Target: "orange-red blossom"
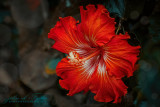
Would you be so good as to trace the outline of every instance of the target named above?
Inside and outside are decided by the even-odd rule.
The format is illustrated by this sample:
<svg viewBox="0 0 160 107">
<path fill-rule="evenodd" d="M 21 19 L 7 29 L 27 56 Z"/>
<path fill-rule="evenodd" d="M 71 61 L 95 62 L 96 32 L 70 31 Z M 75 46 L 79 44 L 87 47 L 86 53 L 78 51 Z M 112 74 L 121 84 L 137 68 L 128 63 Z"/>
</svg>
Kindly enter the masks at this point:
<svg viewBox="0 0 160 107">
<path fill-rule="evenodd" d="M 58 21 L 54 28 L 51 29 L 48 37 L 55 40 L 55 45 L 54 43 L 53 48 L 58 50 L 64 53 L 68 54 L 68 56 L 62 59 L 58 64 L 56 68 L 56 74 L 62 78 L 59 81 L 61 87 L 69 91 L 68 95 L 72 96 L 74 94 L 82 91 L 87 92 L 90 90 L 93 93 L 95 93 L 94 100 L 101 102 L 107 102 L 114 101 L 114 103 L 120 102 L 122 96 L 124 96 L 127 92 L 127 87 L 121 79 L 125 76 L 129 77 L 132 76 L 135 69 L 135 64 L 138 58 L 140 46 L 131 46 L 127 41 L 130 37 L 128 33 L 122 34 L 118 34 L 120 35 L 115 34 L 115 19 L 110 17 L 108 12 L 106 8 L 102 5 L 97 5 L 96 9 L 94 5 L 89 5 L 85 7 L 87 10 L 84 9 L 83 6 L 80 6 L 81 22 L 80 23 L 70 16 L 64 18 L 60 18 L 60 21 Z"/>
</svg>

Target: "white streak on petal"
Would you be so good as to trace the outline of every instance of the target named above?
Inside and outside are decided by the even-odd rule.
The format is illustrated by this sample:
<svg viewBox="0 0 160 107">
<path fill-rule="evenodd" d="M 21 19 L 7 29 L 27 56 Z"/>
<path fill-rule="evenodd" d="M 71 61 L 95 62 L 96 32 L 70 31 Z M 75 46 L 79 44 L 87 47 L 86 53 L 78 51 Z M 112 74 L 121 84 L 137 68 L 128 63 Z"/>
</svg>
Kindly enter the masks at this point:
<svg viewBox="0 0 160 107">
<path fill-rule="evenodd" d="M 89 59 L 84 62 L 82 68 L 83 66 L 84 72 L 82 73 L 84 73 L 89 76 L 86 77 L 90 78 L 88 77 L 92 77 L 91 76 L 94 72 L 95 71 L 99 61 L 98 62 L 99 56 L 94 56 L 96 57 L 93 57 Z"/>
<path fill-rule="evenodd" d="M 104 76 L 105 75 L 107 74 L 106 67 L 106 65 L 104 61 L 101 61 L 98 66 L 98 72 L 99 74 Z"/>
</svg>

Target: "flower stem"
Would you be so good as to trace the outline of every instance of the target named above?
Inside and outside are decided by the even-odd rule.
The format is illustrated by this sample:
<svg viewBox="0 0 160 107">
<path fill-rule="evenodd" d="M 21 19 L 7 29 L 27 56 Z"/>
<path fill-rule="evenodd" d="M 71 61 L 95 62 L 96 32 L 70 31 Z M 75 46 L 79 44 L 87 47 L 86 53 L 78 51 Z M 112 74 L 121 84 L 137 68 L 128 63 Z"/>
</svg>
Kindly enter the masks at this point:
<svg viewBox="0 0 160 107">
<path fill-rule="evenodd" d="M 121 25 L 122 19 L 120 19 L 117 30 L 116 31 L 116 35 L 117 35 L 121 27 Z"/>
</svg>

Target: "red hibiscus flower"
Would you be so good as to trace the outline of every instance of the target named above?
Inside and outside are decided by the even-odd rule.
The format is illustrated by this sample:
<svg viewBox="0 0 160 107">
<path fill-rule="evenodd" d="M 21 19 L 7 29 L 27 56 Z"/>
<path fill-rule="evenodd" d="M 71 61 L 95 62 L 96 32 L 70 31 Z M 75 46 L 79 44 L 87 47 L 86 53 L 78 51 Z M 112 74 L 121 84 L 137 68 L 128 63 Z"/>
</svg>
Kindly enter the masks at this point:
<svg viewBox="0 0 160 107">
<path fill-rule="evenodd" d="M 108 12 L 103 5 L 97 5 L 96 9 L 94 5 L 88 5 L 86 11 L 81 5 L 80 7 L 81 19 L 81 23 L 80 23 L 70 16 L 69 17 L 61 18 L 57 23 L 54 28 L 51 29 L 48 37 L 55 40 L 55 45 L 54 43 L 53 48 L 58 50 L 64 53 L 68 54 L 68 56 L 62 59 L 58 64 L 56 68 L 57 75 L 63 78 L 59 82 L 62 87 L 69 91 L 68 95 L 72 96 L 76 93 L 83 91 L 86 92 L 90 90 L 91 92 L 96 94 L 94 97 L 95 100 L 101 102 L 107 102 L 114 101 L 114 103 L 119 102 L 122 96 L 124 96 L 127 92 L 127 87 L 121 79 L 122 77 L 127 76 L 127 77 L 132 76 L 135 69 L 135 65 L 139 51 L 140 46 L 132 46 L 126 41 L 131 37 L 127 33 L 124 35 L 121 34 L 117 35 L 115 33 L 115 19 L 110 17 Z"/>
</svg>

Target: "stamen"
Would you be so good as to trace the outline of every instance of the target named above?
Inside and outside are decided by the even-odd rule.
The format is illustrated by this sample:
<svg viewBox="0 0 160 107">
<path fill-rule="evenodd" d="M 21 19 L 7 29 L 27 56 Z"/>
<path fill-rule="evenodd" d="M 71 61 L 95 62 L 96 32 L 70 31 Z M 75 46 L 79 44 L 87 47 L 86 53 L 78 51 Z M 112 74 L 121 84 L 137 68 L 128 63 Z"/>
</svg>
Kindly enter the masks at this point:
<svg viewBox="0 0 160 107">
<path fill-rule="evenodd" d="M 82 62 L 81 58 L 80 58 L 78 53 L 76 52 L 70 52 L 68 57 L 66 58 L 71 59 L 68 61 L 72 64 L 77 65 L 82 64 Z"/>
<path fill-rule="evenodd" d="M 98 56 L 100 54 L 100 50 L 97 50 L 95 51 L 91 54 L 90 55 L 83 58 L 82 56 L 81 58 L 77 52 L 70 52 L 68 57 L 66 58 L 68 58 L 70 63 L 76 65 L 80 65 L 84 64 L 85 61 L 90 59 L 91 58 L 95 56 Z"/>
</svg>

